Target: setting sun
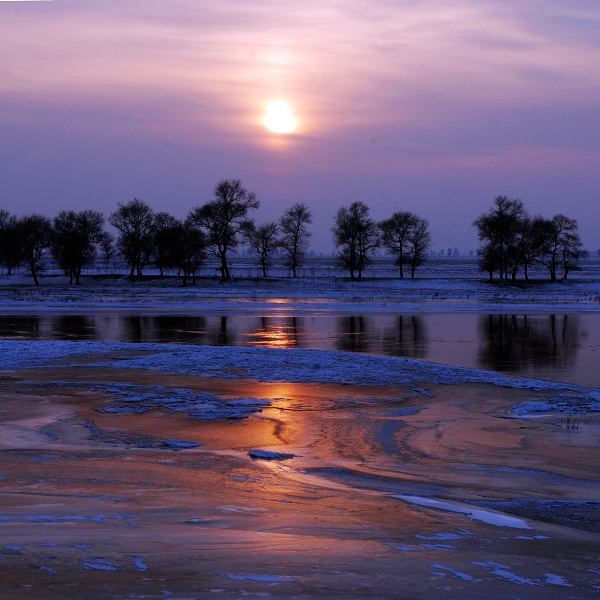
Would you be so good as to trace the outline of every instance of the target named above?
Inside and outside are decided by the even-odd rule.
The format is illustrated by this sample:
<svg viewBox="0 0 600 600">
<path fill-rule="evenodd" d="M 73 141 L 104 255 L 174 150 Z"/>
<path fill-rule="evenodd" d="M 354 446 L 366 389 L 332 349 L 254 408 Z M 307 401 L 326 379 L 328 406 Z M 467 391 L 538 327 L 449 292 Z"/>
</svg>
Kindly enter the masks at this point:
<svg viewBox="0 0 600 600">
<path fill-rule="evenodd" d="M 264 118 L 263 123 L 270 132 L 284 134 L 295 132 L 297 121 L 286 102 L 281 101 L 273 101 L 267 108 L 267 113 Z"/>
</svg>

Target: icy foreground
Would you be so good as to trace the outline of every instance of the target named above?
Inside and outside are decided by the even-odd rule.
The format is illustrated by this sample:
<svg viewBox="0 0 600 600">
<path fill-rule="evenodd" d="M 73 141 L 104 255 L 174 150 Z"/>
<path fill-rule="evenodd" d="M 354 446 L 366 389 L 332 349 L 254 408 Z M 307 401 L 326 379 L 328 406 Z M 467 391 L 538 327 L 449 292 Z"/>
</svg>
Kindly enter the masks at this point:
<svg viewBox="0 0 600 600">
<path fill-rule="evenodd" d="M 599 389 L 404 359 L 338 351 L 132 343 L 0 340 L 0 576 L 6 597 L 80 599 L 245 597 L 439 599 L 521 598 L 525 600 L 593 599 L 600 593 L 600 532 Z M 191 310 L 196 301 L 162 300 L 159 308 L 146 289 L 147 303 L 130 302 L 151 310 Z M 117 310 L 118 298 L 90 298 L 83 309 L 98 312 L 106 302 Z M 57 312 L 69 304 L 54 295 Z M 224 301 L 230 311 L 240 308 L 232 298 Z M 42 310 L 47 300 L 33 301 L 34 310 Z M 387 301 L 364 300 L 379 308 Z"/>
</svg>

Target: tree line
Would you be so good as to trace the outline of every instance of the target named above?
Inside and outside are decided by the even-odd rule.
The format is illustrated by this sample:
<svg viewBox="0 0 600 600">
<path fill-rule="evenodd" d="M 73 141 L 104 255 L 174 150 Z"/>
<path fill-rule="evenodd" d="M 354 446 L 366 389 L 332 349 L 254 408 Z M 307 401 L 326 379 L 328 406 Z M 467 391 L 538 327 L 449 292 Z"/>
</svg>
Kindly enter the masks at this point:
<svg viewBox="0 0 600 600">
<path fill-rule="evenodd" d="M 541 265 L 548 269 L 550 281 L 565 280 L 570 272 L 578 268 L 580 259 L 588 257 L 588 252 L 583 249 L 576 220 L 559 214 L 549 219 L 539 215 L 530 216 L 521 200 L 498 196 L 489 210 L 477 218 L 473 223 L 482 244 L 478 251 L 479 268 L 488 274 L 490 283 L 496 273 L 500 280 L 509 280 L 514 284 L 520 272 L 525 280 L 529 280 L 529 269 L 535 265 Z"/>
<path fill-rule="evenodd" d="M 126 203 L 120 203 L 106 221 L 118 232 L 116 239 L 105 228 L 105 217 L 100 211 L 60 211 L 53 220 L 39 214 L 27 215 L 19 218 L 0 208 L 0 262 L 9 276 L 17 266 L 26 265 L 36 286 L 48 253 L 69 278 L 70 284 L 80 284 L 83 268 L 103 261 L 107 267 L 114 257 L 120 257 L 128 267 L 130 278 L 141 278 L 145 268 L 151 265 L 162 275 L 175 270 L 185 286 L 192 280 L 210 253 L 218 260 L 221 282 L 231 280 L 230 255 L 243 243 L 256 255 L 265 278 L 274 257 L 281 256 L 292 277 L 296 277 L 305 259 L 311 235 L 312 213 L 304 203 L 297 203 L 285 210 L 279 219 L 259 224 L 250 216 L 260 205 L 256 195 L 245 188 L 239 179 L 223 179 L 216 184 L 212 200 L 191 209 L 182 221 L 166 212 L 156 212 L 142 200 L 136 198 Z M 559 215 L 549 220 L 528 215 L 521 201 L 500 196 L 495 199 L 493 207 L 474 221 L 482 245 L 478 252 L 480 268 L 489 274 L 490 282 L 496 272 L 500 279 L 515 279 L 521 268 L 528 279 L 528 268 L 535 263 L 547 265 L 553 282 L 561 274 L 564 279 L 586 253 L 582 250 L 575 220 Z M 378 222 L 371 218 L 369 205 L 359 201 L 338 208 L 331 231 L 339 263 L 353 280 L 360 280 L 379 248 L 394 258 L 400 279 L 407 274 L 413 279 L 418 267 L 426 262 L 431 241 L 428 221 L 409 211 L 396 211 L 387 219 Z"/>
<path fill-rule="evenodd" d="M 254 193 L 247 190 L 238 179 L 223 179 L 215 186 L 212 200 L 191 209 L 183 221 L 165 212 L 156 212 L 142 200 L 135 198 L 130 202 L 121 204 L 107 219 L 117 233 L 116 240 L 105 228 L 105 219 L 102 213 L 93 210 L 75 211 L 62 211 L 52 220 L 38 213 L 18 218 L 4 210 L 0 210 L 0 261 L 9 276 L 18 265 L 26 264 L 36 286 L 48 252 L 74 285 L 80 283 L 82 270 L 100 260 L 108 265 L 113 256 L 118 256 L 127 264 L 131 278 L 142 278 L 144 269 L 150 265 L 158 269 L 162 277 L 166 270 L 176 270 L 185 285 L 193 279 L 210 252 L 218 260 L 221 281 L 231 280 L 230 254 L 244 243 L 257 255 L 264 277 L 276 253 L 283 255 L 285 266 L 295 278 L 305 258 L 311 234 L 308 227 L 312 222 L 312 213 L 304 203 L 297 203 L 285 210 L 279 220 L 258 224 L 250 215 L 260 204 Z M 361 279 L 364 268 L 370 263 L 372 251 L 383 243 L 390 253 L 397 253 L 402 278 L 404 265 L 409 264 L 412 277 L 417 266 L 425 260 L 410 233 L 419 223 L 428 225 L 409 213 L 397 213 L 388 221 L 378 224 L 369 218 L 369 208 L 361 201 L 339 209 L 332 230 L 340 262 L 349 272 L 352 279 Z"/>
</svg>

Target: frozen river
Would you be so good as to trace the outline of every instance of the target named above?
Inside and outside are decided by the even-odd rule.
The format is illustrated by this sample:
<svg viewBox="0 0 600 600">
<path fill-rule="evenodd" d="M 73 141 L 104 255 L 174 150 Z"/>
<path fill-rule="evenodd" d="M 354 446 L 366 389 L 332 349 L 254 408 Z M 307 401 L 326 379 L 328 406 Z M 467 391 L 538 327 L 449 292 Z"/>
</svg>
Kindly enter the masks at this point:
<svg viewBox="0 0 600 600">
<path fill-rule="evenodd" d="M 600 582 L 598 570 L 598 416 L 600 398 L 595 357 L 599 342 L 597 284 L 519 289 L 422 280 L 411 287 L 377 283 L 332 290 L 329 284 L 318 294 L 280 283 L 277 290 L 249 288 L 247 282 L 210 290 L 127 286 L 0 290 L 0 519 L 2 591 L 6 597 L 86 599 L 239 597 L 478 600 L 483 597 L 556 600 L 597 598 Z"/>
</svg>

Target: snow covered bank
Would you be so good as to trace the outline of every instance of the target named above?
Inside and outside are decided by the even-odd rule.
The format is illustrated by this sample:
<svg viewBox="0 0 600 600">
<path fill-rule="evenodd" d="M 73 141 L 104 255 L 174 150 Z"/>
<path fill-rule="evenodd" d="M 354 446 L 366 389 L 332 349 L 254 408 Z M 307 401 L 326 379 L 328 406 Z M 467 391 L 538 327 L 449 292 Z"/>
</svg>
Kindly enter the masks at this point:
<svg viewBox="0 0 600 600">
<path fill-rule="evenodd" d="M 274 301 L 310 310 L 318 308 L 356 309 L 356 304 L 387 310 L 481 310 L 492 311 L 520 307 L 528 311 L 571 310 L 600 311 L 600 259 L 586 260 L 582 272 L 572 274 L 572 280 L 552 283 L 544 281 L 520 282 L 515 286 L 503 283 L 489 284 L 478 270 L 476 259 L 434 259 L 420 270 L 417 279 L 396 279 L 393 274 L 376 266 L 369 269 L 361 282 L 351 282 L 341 272 L 329 269 L 305 268 L 298 279 L 288 278 L 284 272 L 274 273 L 276 277 L 267 279 L 255 276 L 246 266 L 233 267 L 234 279 L 226 284 L 220 283 L 208 273 L 195 284 L 182 289 L 180 278 L 149 276 L 142 281 L 132 281 L 124 277 L 84 278 L 81 286 L 68 286 L 65 278 L 58 276 L 44 277 L 40 287 L 34 287 L 29 278 L 21 276 L 0 277 L 0 311 L 5 314 L 16 311 L 29 311 L 38 308 L 48 311 L 90 311 L 106 309 L 125 311 L 151 312 L 156 310 L 185 312 L 214 307 L 220 310 L 241 309 L 240 302 L 252 303 L 258 309 L 262 303 L 270 304 Z"/>
</svg>

